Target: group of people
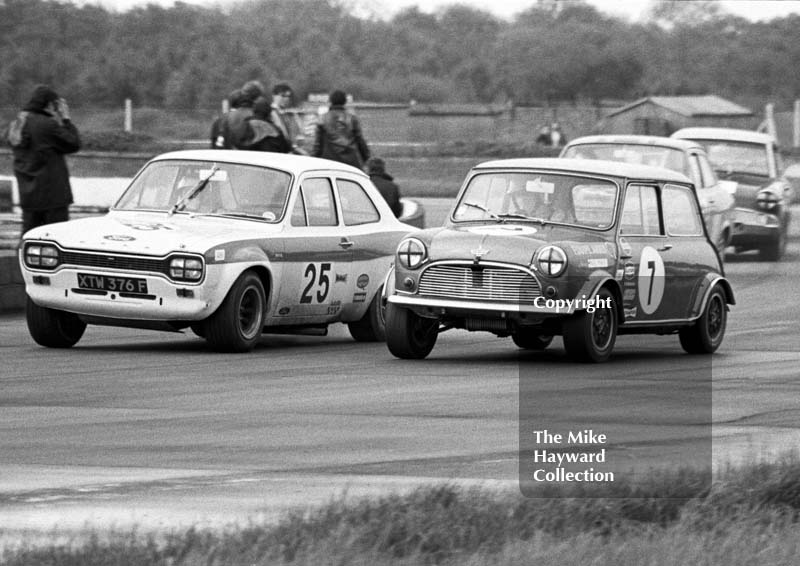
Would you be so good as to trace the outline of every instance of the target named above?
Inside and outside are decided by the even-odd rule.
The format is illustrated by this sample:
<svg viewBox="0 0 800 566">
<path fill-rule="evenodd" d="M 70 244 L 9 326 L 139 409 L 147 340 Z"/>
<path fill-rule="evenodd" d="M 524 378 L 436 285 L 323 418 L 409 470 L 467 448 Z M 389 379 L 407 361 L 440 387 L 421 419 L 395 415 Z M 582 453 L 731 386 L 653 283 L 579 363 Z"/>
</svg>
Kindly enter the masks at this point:
<svg viewBox="0 0 800 566">
<path fill-rule="evenodd" d="M 276 84 L 271 91 L 271 100 L 267 99 L 266 90 L 259 81 L 248 81 L 239 89 L 234 90 L 228 97 L 228 110 L 216 119 L 212 125 L 210 140 L 212 149 L 234 149 L 308 155 L 341 162 L 366 171 L 396 215 L 400 216 L 402 207 L 398 187 L 391 176 L 386 172 L 385 163 L 381 158 L 373 157 L 365 140 L 358 117 L 347 108 L 347 94 L 340 89 L 330 92 L 328 109 L 319 118 L 314 127 L 313 144 L 309 152 L 297 144 L 297 124 L 287 112 L 292 103 L 293 91 L 289 84 L 283 83 Z"/>
<path fill-rule="evenodd" d="M 561 147 L 565 145 L 567 141 L 566 137 L 563 133 L 559 124 L 554 122 L 553 124 L 542 126 L 536 139 L 536 143 L 543 146 L 556 147 Z"/>
</svg>

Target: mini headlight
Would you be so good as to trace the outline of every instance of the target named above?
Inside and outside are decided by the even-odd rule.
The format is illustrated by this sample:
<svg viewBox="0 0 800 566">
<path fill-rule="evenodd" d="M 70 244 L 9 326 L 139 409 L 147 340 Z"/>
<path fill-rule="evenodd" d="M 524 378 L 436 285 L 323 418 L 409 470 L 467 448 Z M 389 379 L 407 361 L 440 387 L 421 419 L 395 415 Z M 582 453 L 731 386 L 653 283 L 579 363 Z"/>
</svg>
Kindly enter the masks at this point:
<svg viewBox="0 0 800 566">
<path fill-rule="evenodd" d="M 408 269 L 415 269 L 427 260 L 427 249 L 423 242 L 416 238 L 407 238 L 400 243 L 397 250 L 397 256 L 399 264 Z"/>
<path fill-rule="evenodd" d="M 203 272 L 203 263 L 199 258 L 191 257 L 178 256 L 171 258 L 169 265 L 169 274 L 171 279 L 186 281 L 198 281 L 202 278 Z"/>
<path fill-rule="evenodd" d="M 26 266 L 35 268 L 46 269 L 53 269 L 59 265 L 59 254 L 58 250 L 55 246 L 47 244 L 30 244 L 25 247 L 24 258 Z"/>
<path fill-rule="evenodd" d="M 562 248 L 555 246 L 545 246 L 538 251 L 535 256 L 534 263 L 538 271 L 547 276 L 552 277 L 556 277 L 564 273 L 567 267 L 567 256 Z"/>
</svg>

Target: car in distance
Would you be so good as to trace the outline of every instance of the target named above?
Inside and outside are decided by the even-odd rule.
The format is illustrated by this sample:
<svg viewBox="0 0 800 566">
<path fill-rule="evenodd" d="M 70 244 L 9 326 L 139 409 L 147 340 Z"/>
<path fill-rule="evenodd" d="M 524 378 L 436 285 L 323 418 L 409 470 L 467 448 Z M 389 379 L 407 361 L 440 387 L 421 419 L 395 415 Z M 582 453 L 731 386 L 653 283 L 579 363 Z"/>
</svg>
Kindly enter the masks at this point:
<svg viewBox="0 0 800 566">
<path fill-rule="evenodd" d="M 682 173 L 691 179 L 696 188 L 703 215 L 710 237 L 722 255 L 730 242 L 733 228 L 734 198 L 732 194 L 735 184 L 719 181 L 709 161 L 703 146 L 697 142 L 656 136 L 638 135 L 600 135 L 580 137 L 568 143 L 562 151 L 561 157 L 570 158 L 599 159 L 663 167 Z"/>
<path fill-rule="evenodd" d="M 532 158 L 491 161 L 477 165 L 469 172 L 445 226 L 408 234 L 398 246 L 394 269 L 386 283 L 386 335 L 389 351 L 398 358 L 418 359 L 427 357 L 436 344 L 438 333 L 453 328 L 488 332 L 511 339 L 521 349 L 540 350 L 549 346 L 554 336 L 561 335 L 568 356 L 581 361 L 602 362 L 610 357 L 618 334 L 639 333 L 678 334 L 683 349 L 691 353 L 712 353 L 720 346 L 725 333 L 728 305 L 735 303 L 732 290 L 724 275 L 719 255 L 707 234 L 692 182 L 682 174 L 666 169 L 610 161 Z"/>
<path fill-rule="evenodd" d="M 414 229 L 396 219 L 366 174 L 349 166 L 311 157 L 247 151 L 195 150 L 162 154 L 142 167 L 107 215 L 42 226 L 24 233 L 19 252 L 27 296 L 27 324 L 34 340 L 45 347 L 70 347 L 79 341 L 88 324 L 117 325 L 175 331 L 190 328 L 216 350 L 238 352 L 252 350 L 263 332 L 325 334 L 328 323 L 346 322 L 354 339 L 364 341 L 385 339 L 380 289 L 401 238 Z"/>
<path fill-rule="evenodd" d="M 778 261 L 786 250 L 791 213 L 789 206 L 792 200 L 792 189 L 787 180 L 781 177 L 783 166 L 775 138 L 768 134 L 745 130 L 725 128 L 696 127 L 680 129 L 672 134 L 673 138 L 688 139 L 700 143 L 706 148 L 709 160 L 721 179 L 736 182 L 733 231 L 731 243 L 737 251 L 758 250 L 761 258 L 768 261 Z"/>
</svg>

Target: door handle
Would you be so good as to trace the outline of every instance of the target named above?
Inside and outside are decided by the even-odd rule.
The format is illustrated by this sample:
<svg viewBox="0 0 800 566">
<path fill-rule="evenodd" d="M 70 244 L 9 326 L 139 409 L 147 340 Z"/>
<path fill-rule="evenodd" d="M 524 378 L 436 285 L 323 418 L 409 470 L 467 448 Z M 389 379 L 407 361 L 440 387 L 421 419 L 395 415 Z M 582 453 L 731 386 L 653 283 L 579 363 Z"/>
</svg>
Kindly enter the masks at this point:
<svg viewBox="0 0 800 566">
<path fill-rule="evenodd" d="M 353 246 L 355 242 L 342 238 L 338 245 L 343 248 L 347 249 Z"/>
<path fill-rule="evenodd" d="M 660 251 L 667 251 L 671 249 L 672 249 L 673 245 L 671 244 L 666 244 L 657 250 Z"/>
</svg>

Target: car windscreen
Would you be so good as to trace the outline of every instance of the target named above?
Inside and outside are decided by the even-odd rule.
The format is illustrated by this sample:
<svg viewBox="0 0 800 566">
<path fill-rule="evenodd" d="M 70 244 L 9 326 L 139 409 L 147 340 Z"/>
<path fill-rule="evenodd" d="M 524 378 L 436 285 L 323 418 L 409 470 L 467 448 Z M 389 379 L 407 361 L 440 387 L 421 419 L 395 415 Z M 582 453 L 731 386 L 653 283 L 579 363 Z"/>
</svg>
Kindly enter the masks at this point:
<svg viewBox="0 0 800 566">
<path fill-rule="evenodd" d="M 149 163 L 137 176 L 115 205 L 115 210 L 140 210 L 223 215 L 258 218 L 268 221 L 275 221 L 282 217 L 291 182 L 291 175 L 283 171 L 249 165 L 190 160 L 166 160 Z"/>
<path fill-rule="evenodd" d="M 709 140 L 700 139 L 694 140 L 702 144 L 706 149 L 710 163 L 720 173 L 729 175 L 733 173 L 742 173 L 770 177 L 770 170 L 767 146 L 763 144 L 725 140 Z"/>
<path fill-rule="evenodd" d="M 613 223 L 618 191 L 617 184 L 609 180 L 566 174 L 556 174 L 548 172 L 488 172 L 477 174 L 471 177 L 454 210 L 453 221 L 465 221 L 529 222 L 565 224 L 597 229 L 608 229 Z"/>
<path fill-rule="evenodd" d="M 645 144 L 615 143 L 588 143 L 575 145 L 566 148 L 562 157 L 569 158 L 603 160 L 636 164 L 641 164 L 669 169 L 689 176 L 690 172 L 688 163 L 684 152 L 675 148 Z"/>
</svg>

